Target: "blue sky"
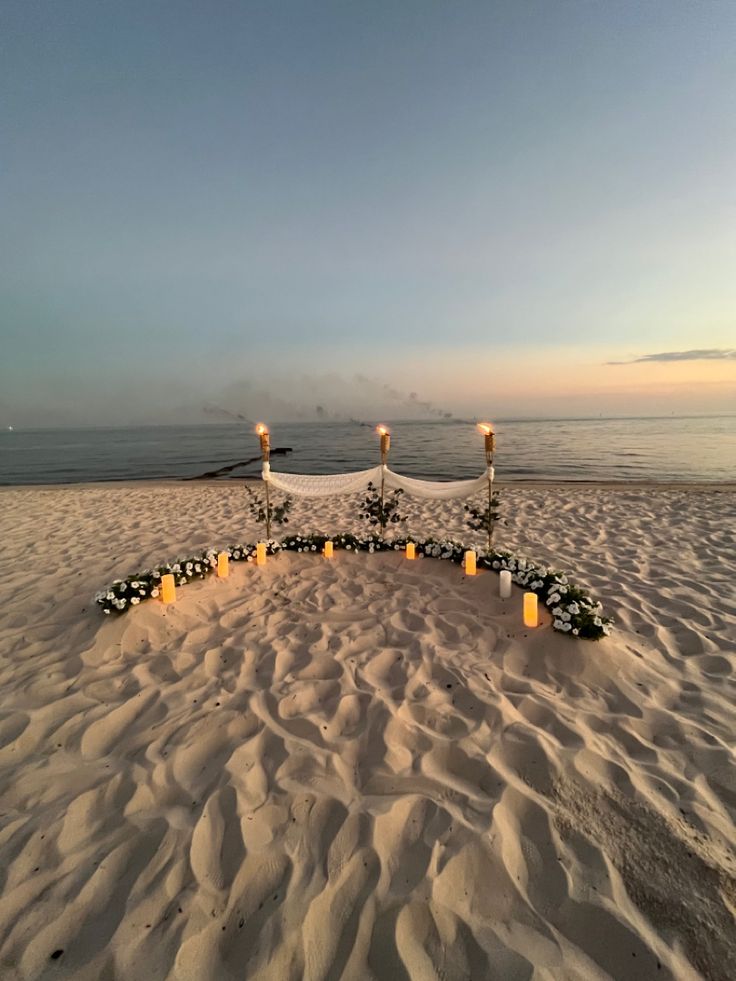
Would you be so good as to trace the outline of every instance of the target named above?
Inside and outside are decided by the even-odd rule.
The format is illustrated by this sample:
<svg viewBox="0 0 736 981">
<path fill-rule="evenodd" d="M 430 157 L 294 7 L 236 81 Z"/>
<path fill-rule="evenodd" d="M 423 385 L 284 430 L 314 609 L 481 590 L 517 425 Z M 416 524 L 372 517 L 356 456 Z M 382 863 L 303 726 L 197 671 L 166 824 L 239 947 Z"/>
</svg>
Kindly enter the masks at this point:
<svg viewBox="0 0 736 981">
<path fill-rule="evenodd" d="M 722 411 L 735 408 L 736 200 L 736 57 L 736 4 L 662 2 L 456 3 L 4 2 L 0 16 L 1 227 L 0 232 L 0 423 L 170 421 L 167 416 L 197 420 L 205 398 L 253 415 L 308 415 L 316 399 L 336 413 L 381 412 L 387 385 L 467 415 Z M 723 357 L 608 364 L 699 349 L 723 351 Z M 354 382 L 358 373 L 375 382 L 373 394 Z"/>
</svg>

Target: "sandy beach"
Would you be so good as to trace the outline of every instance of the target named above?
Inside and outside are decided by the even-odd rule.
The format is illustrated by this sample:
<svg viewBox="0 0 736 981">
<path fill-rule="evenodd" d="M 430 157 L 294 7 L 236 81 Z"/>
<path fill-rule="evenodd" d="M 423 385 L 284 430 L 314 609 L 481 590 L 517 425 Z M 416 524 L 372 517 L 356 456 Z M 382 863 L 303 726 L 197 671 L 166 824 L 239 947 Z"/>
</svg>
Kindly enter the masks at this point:
<svg viewBox="0 0 736 981">
<path fill-rule="evenodd" d="M 428 559 L 409 563 L 399 554 L 278 555 L 264 567 L 233 565 L 229 579 L 188 584 L 172 607 L 149 601 L 120 617 L 103 618 L 92 597 L 112 580 L 194 551 L 263 537 L 248 516 L 242 484 L 232 481 L 0 489 L 0 976 L 4 979 L 385 979 L 733 979 L 736 969 L 736 488 L 506 485 L 496 545 L 567 571 L 616 619 L 613 635 L 595 643 L 553 633 L 547 615 L 535 631 L 521 625 L 521 592 L 501 602 L 494 572 L 466 578 L 457 566 Z M 363 531 L 352 498 L 294 505 L 290 532 Z M 463 524 L 462 503 L 406 502 L 410 534 L 441 535 L 483 545 Z"/>
</svg>

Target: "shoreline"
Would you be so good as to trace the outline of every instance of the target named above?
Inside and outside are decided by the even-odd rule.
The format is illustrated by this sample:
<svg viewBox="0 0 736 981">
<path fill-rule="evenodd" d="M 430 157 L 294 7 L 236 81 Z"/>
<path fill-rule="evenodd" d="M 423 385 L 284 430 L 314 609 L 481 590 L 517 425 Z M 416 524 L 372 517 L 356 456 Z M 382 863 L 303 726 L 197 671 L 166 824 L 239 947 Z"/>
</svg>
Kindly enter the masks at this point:
<svg viewBox="0 0 736 981">
<path fill-rule="evenodd" d="M 622 491 L 641 490 L 716 492 L 736 493 L 736 481 L 675 481 L 657 480 L 615 481 L 582 479 L 578 480 L 542 478 L 538 479 L 531 478 L 522 480 L 494 479 L 494 489 L 524 489 L 557 490 L 573 489 Z M 101 489 L 112 488 L 179 487 L 185 485 L 205 487 L 219 486 L 230 487 L 239 483 L 260 484 L 262 480 L 255 476 L 211 479 L 177 477 L 135 478 L 54 483 L 0 484 L 0 493 L 15 490 Z"/>
</svg>

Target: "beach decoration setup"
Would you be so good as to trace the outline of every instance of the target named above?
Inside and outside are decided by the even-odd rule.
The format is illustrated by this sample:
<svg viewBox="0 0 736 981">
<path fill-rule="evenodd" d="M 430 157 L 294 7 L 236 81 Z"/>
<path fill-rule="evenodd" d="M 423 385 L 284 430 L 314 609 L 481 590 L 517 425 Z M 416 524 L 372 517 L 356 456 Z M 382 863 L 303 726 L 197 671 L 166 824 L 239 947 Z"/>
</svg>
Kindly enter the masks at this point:
<svg viewBox="0 0 736 981">
<path fill-rule="evenodd" d="M 499 571 L 499 596 L 510 599 L 513 582 L 524 589 L 522 614 L 525 627 L 539 626 L 538 600 L 551 610 L 553 629 L 580 638 L 599 639 L 610 632 L 611 619 L 602 616 L 601 604 L 592 600 L 583 590 L 571 584 L 565 574 L 529 562 L 508 552 L 497 552 L 491 547 L 495 507 L 493 494 L 495 435 L 489 423 L 477 426 L 484 436 L 486 472 L 470 480 L 439 482 L 403 477 L 387 468 L 391 437 L 386 426 L 379 426 L 381 464 L 377 467 L 352 473 L 332 475 L 307 475 L 272 472 L 270 465 L 270 434 L 267 426 L 260 422 L 255 429 L 260 441 L 265 503 L 254 498 L 249 487 L 251 514 L 266 525 L 266 541 L 208 550 L 190 559 L 181 559 L 115 582 L 94 598 L 105 614 L 121 613 L 145 599 L 160 597 L 163 603 L 175 603 L 176 587 L 216 572 L 218 579 L 227 577 L 230 561 L 253 563 L 261 568 L 278 551 L 317 552 L 331 560 L 336 550 L 367 552 L 403 551 L 407 559 L 432 558 L 447 560 L 464 567 L 465 576 L 474 577 L 480 569 Z M 485 513 L 473 509 L 474 528 L 488 531 L 488 548 L 484 554 L 455 541 L 427 539 L 418 541 L 402 538 L 384 539 L 386 521 L 399 522 L 396 501 L 385 502 L 386 487 L 396 494 L 404 493 L 436 501 L 467 497 L 487 487 L 488 507 Z M 381 534 L 357 537 L 352 534 L 288 536 L 278 542 L 271 538 L 271 522 L 286 523 L 291 500 L 272 510 L 269 488 L 273 487 L 294 496 L 317 497 L 356 493 L 373 487 L 380 480 L 380 492 L 366 499 L 363 516 L 380 525 Z"/>
<path fill-rule="evenodd" d="M 366 491 L 371 484 L 381 489 L 379 493 L 381 503 L 385 501 L 386 491 L 399 491 L 415 497 L 438 501 L 466 498 L 486 489 L 491 493 L 493 476 L 491 466 L 477 478 L 454 481 L 432 481 L 404 476 L 392 471 L 387 464 L 391 438 L 386 426 L 379 426 L 381 464 L 369 469 L 341 474 L 309 475 L 279 472 L 272 470 L 267 454 L 267 450 L 263 450 L 262 479 L 266 487 L 267 496 L 269 487 L 295 497 L 318 498 L 351 494 Z M 257 428 L 263 449 L 264 434 L 260 431 L 262 426 L 267 439 L 268 431 L 261 422 Z M 491 445 L 486 434 L 486 447 Z M 270 524 L 266 532 L 270 538 Z"/>
</svg>

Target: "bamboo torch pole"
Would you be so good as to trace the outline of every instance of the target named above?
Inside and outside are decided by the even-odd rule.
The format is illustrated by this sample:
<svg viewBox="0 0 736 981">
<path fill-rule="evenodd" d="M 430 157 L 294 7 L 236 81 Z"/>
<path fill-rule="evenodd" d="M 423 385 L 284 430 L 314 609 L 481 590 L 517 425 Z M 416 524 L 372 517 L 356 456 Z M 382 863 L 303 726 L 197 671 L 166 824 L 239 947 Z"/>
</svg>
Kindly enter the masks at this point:
<svg viewBox="0 0 736 981">
<path fill-rule="evenodd" d="M 493 527 L 492 513 L 493 501 L 493 482 L 494 478 L 493 457 L 495 449 L 495 434 L 490 424 L 484 423 L 480 423 L 477 428 L 484 434 L 485 446 L 485 452 L 488 480 L 488 551 L 490 552 L 492 547 Z"/>
<path fill-rule="evenodd" d="M 385 530 L 384 507 L 385 479 L 385 470 L 388 454 L 390 447 L 390 434 L 388 429 L 384 425 L 379 425 L 376 430 L 380 436 L 380 448 L 382 469 L 380 498 L 381 508 L 380 525 L 382 538 Z"/>
<path fill-rule="evenodd" d="M 256 433 L 259 435 L 263 464 L 269 464 L 270 456 L 270 435 L 267 426 L 260 422 L 256 427 Z M 266 508 L 266 523 L 267 539 L 270 540 L 271 536 L 271 513 L 269 487 L 269 481 L 264 479 L 265 486 Z"/>
</svg>

